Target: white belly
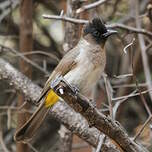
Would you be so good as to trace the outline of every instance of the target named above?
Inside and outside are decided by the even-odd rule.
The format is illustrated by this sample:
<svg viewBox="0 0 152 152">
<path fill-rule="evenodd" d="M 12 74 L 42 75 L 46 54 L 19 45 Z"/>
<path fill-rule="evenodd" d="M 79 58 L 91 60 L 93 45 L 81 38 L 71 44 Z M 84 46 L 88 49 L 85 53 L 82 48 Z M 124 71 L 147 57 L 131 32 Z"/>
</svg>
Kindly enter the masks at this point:
<svg viewBox="0 0 152 152">
<path fill-rule="evenodd" d="M 79 89 L 82 94 L 85 94 L 89 92 L 94 86 L 99 79 L 101 75 L 102 70 L 101 67 L 100 67 L 96 69 L 95 70 L 93 64 L 85 62 L 85 63 L 82 64 L 78 66 L 74 69 L 67 73 L 64 77 L 70 84 L 75 86 Z"/>
<path fill-rule="evenodd" d="M 90 46 L 91 45 L 87 44 L 81 46 L 80 53 L 75 60 L 77 64 L 75 68 L 66 74 L 64 77 L 70 84 L 75 86 L 79 89 L 81 93 L 85 95 L 86 94 L 91 90 L 99 79 L 104 69 L 104 65 L 103 64 L 102 66 L 100 61 L 98 66 L 97 64 L 95 68 L 95 66 L 92 60 L 93 60 L 92 57 L 93 53 L 89 52 L 88 51 Z M 98 56 L 98 54 L 94 54 L 97 56 Z M 88 47 L 88 49 L 85 48 Z"/>
</svg>

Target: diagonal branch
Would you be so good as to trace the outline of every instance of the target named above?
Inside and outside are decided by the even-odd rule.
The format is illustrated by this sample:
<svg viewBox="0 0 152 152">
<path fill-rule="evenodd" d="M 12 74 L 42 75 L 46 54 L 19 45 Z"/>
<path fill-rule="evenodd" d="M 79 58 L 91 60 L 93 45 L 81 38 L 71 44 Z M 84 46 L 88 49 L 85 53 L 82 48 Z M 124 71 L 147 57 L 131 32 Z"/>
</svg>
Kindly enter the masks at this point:
<svg viewBox="0 0 152 152">
<path fill-rule="evenodd" d="M 88 99 L 79 93 L 74 91 L 72 87 L 68 84 L 61 78 L 62 79 L 57 79 L 56 84 L 52 84 L 53 88 L 52 89 L 61 97 L 76 111 L 80 113 L 85 117 L 88 122 L 90 127 L 94 126 L 113 140 L 126 152 L 146 152 L 147 150 L 140 146 L 130 139 L 122 127 L 119 123 L 117 123 L 110 118 L 101 113 L 92 105 Z"/>
<path fill-rule="evenodd" d="M 77 113 L 72 109 L 65 103 L 61 102 L 56 103 L 54 106 L 50 111 L 50 115 L 53 117 L 57 118 L 62 123 L 70 130 L 81 138 L 87 142 L 91 145 L 95 147 L 97 147 L 98 143 L 98 140 L 100 135 L 100 131 L 95 128 L 89 128 L 89 127 L 86 121 L 81 115 Z M 9 84 L 13 85 L 15 89 L 22 92 L 25 96 L 25 97 L 33 102 L 35 102 L 37 98 L 38 98 L 40 94 L 42 89 L 37 85 L 35 84 L 29 79 L 24 75 L 17 70 L 7 62 L 4 59 L 0 58 L 0 78 L 2 79 L 6 79 L 9 83 Z M 103 150 L 104 149 L 108 150 L 105 152 L 110 152 L 112 148 L 113 149 L 115 149 L 112 151 L 118 152 L 113 145 L 109 145 L 107 144 L 103 146 Z"/>
<path fill-rule="evenodd" d="M 77 11 L 75 12 L 80 13 L 87 10 L 95 8 L 103 4 L 109 0 L 99 0 L 95 2 L 81 7 L 82 8 L 77 9 Z"/>
</svg>

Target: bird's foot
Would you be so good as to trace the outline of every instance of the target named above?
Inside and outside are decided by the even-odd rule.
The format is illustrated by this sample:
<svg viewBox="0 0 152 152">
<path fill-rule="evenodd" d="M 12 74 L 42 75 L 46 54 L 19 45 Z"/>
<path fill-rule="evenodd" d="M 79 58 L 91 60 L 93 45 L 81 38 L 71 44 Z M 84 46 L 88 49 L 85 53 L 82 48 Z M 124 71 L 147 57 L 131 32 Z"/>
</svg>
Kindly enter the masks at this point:
<svg viewBox="0 0 152 152">
<path fill-rule="evenodd" d="M 93 99 L 89 99 L 90 102 L 95 109 L 96 107 L 96 103 Z"/>
<path fill-rule="evenodd" d="M 80 92 L 78 88 L 75 86 L 70 84 L 65 80 L 63 76 L 59 76 L 55 78 L 50 84 L 50 86 L 52 89 L 56 87 L 60 82 L 64 82 L 65 83 L 71 88 L 72 92 L 76 95 Z"/>
<path fill-rule="evenodd" d="M 52 89 L 56 87 L 61 81 L 65 81 L 64 80 L 63 76 L 59 76 L 57 77 L 53 80 L 51 81 L 50 86 Z"/>
<path fill-rule="evenodd" d="M 77 96 L 80 91 L 76 86 L 72 85 L 70 85 L 71 88 L 75 95 Z"/>
</svg>

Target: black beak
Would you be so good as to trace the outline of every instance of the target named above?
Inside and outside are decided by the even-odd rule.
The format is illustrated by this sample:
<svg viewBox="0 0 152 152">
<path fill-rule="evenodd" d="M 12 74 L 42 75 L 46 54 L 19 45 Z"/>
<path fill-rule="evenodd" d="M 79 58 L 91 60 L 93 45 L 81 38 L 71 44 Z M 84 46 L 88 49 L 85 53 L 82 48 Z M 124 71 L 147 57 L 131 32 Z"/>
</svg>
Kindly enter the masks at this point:
<svg viewBox="0 0 152 152">
<path fill-rule="evenodd" d="M 108 29 L 106 33 L 102 34 L 104 35 L 102 36 L 106 38 L 114 34 L 117 34 L 118 32 L 114 30 L 110 29 Z"/>
</svg>

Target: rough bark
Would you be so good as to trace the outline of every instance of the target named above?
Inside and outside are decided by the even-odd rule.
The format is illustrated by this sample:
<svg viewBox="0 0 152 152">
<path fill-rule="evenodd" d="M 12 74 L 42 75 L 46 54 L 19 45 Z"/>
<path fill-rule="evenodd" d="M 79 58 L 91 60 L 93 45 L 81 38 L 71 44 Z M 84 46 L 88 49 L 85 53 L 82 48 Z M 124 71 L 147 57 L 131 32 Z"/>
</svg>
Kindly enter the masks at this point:
<svg viewBox="0 0 152 152">
<path fill-rule="evenodd" d="M 113 120 L 109 117 L 106 117 L 104 114 L 100 113 L 98 109 L 92 105 L 88 99 L 80 94 L 75 92 L 72 87 L 67 84 L 62 80 L 58 79 L 59 81 L 55 84 L 54 88 L 53 88 L 56 93 L 66 101 L 74 110 L 80 113 L 81 113 L 81 115 L 85 117 L 88 122 L 90 127 L 95 127 L 105 134 L 117 143 L 124 151 L 129 152 L 145 152 L 148 151 L 137 144 L 132 140 L 129 137 L 122 126 L 118 123 Z M 62 90 L 61 92 L 59 91 Z"/>
<path fill-rule="evenodd" d="M 56 118 L 70 130 L 74 133 L 87 142 L 91 145 L 95 147 L 97 147 L 100 131 L 93 127 L 94 128 L 89 128 L 87 121 L 78 113 L 77 113 L 66 104 L 67 103 L 61 102 L 57 102 L 50 111 L 51 118 L 52 117 Z M 0 58 L 0 78 L 8 81 L 10 83 L 9 84 L 13 85 L 15 89 L 22 92 L 25 96 L 28 101 L 35 102 L 37 98 L 38 98 L 40 94 L 42 89 L 37 85 L 35 84 L 23 74 L 21 73 L 12 66 L 7 62 L 4 60 Z M 115 149 L 115 152 L 118 152 L 118 150 L 112 147 L 114 146 L 111 143 L 110 145 L 106 144 L 104 146 L 106 150 L 105 152 L 112 152 L 109 150 L 114 149 Z"/>
</svg>

